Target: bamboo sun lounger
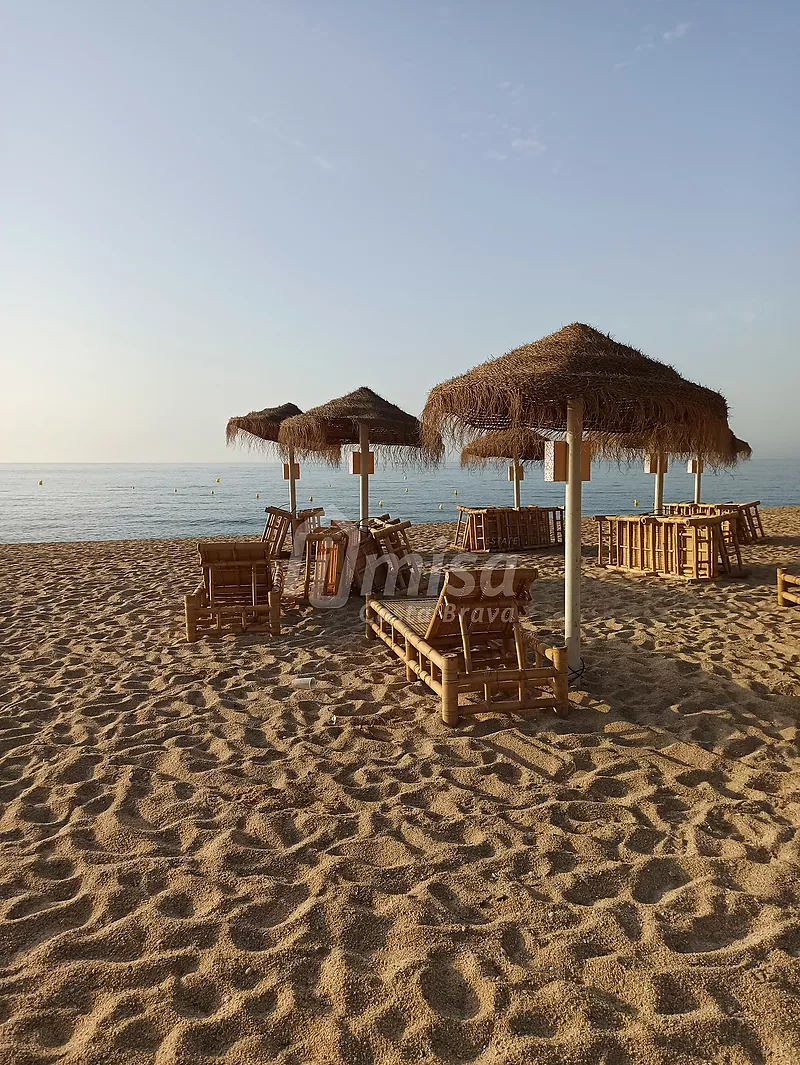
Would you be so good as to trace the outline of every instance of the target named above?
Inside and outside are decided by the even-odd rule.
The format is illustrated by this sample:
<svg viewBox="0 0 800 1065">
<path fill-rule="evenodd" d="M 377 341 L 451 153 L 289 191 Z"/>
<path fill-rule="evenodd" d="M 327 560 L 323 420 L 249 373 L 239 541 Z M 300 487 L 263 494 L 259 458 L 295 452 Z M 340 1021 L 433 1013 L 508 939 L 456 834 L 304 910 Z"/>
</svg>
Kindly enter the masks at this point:
<svg viewBox="0 0 800 1065">
<path fill-rule="evenodd" d="M 245 629 L 251 624 L 265 624 L 268 632 L 274 635 L 280 634 L 281 592 L 275 585 L 269 544 L 245 542 L 241 543 L 198 543 L 202 572 L 202 582 L 192 594 L 185 596 L 185 620 L 187 641 L 194 642 L 204 633 L 219 634 L 239 628 Z"/>
<path fill-rule="evenodd" d="M 514 713 L 543 708 L 562 713 L 568 710 L 568 671 L 565 647 L 546 647 L 522 631 L 520 619 L 530 598 L 530 587 L 538 573 L 533 569 L 514 568 L 504 571 L 447 571 L 439 598 L 404 598 L 382 600 L 367 596 L 365 612 L 367 639 L 380 638 L 405 664 L 407 680 L 420 679 L 441 697 L 441 716 L 444 724 L 457 725 L 460 716 L 484 713 Z M 492 575 L 504 574 L 503 589 L 482 586 Z M 527 654 L 533 650 L 536 664 L 530 666 Z M 470 701 L 460 702 L 463 695 Z"/>
<path fill-rule="evenodd" d="M 781 567 L 777 569 L 777 600 L 779 606 L 797 605 L 800 606 L 800 575 L 789 573 L 785 568 Z"/>
</svg>

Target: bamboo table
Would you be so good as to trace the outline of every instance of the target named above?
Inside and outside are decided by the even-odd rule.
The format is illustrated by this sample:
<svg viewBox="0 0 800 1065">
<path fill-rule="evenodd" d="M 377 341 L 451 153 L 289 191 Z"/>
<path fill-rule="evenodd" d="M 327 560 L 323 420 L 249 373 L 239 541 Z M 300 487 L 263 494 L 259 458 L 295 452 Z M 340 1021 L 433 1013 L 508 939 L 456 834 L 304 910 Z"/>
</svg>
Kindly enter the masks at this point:
<svg viewBox="0 0 800 1065">
<path fill-rule="evenodd" d="M 543 508 L 531 505 L 518 510 L 508 507 L 494 507 L 476 508 L 458 505 L 459 518 L 453 547 L 457 550 L 472 552 L 486 552 L 510 550 L 521 550 L 550 546 L 564 543 L 563 507 Z"/>
<path fill-rule="evenodd" d="M 598 565 L 608 569 L 619 569 L 648 575 L 674 577 L 692 581 L 712 579 L 721 576 L 743 575 L 736 523 L 723 515 L 670 516 L 640 515 L 597 515 L 595 519 L 598 529 Z"/>
</svg>

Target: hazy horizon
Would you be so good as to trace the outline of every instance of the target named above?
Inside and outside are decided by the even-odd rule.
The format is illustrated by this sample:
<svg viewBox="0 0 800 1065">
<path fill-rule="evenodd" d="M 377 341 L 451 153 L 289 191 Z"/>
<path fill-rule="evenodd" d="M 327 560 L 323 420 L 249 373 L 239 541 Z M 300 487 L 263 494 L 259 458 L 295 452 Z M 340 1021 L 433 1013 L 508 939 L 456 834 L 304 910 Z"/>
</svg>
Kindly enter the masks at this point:
<svg viewBox="0 0 800 1065">
<path fill-rule="evenodd" d="M 0 401 L 0 462 L 18 464 L 264 462 L 272 458 L 224 446 L 227 418 L 291 400 L 306 409 L 365 384 L 416 415 L 433 384 L 576 320 L 587 322 L 727 395 L 734 432 L 751 442 L 755 458 L 788 455 L 800 437 L 793 408 L 800 390 L 797 298 L 797 48 L 800 6 L 787 0 L 758 4 L 717 0 L 602 0 L 560 4 L 356 0 L 333 6 L 314 0 L 239 1 L 228 9 L 206 0 L 153 4 L 0 0 L 4 29 L 4 163 L 0 178 L 4 222 L 0 256 L 0 327 L 5 369 Z"/>
</svg>

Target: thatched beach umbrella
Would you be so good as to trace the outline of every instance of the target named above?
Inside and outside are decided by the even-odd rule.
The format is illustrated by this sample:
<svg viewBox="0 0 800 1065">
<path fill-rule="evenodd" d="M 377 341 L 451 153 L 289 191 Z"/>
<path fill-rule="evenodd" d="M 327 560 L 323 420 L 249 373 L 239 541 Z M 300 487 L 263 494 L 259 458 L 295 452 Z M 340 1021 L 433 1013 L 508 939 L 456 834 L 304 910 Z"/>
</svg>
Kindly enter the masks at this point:
<svg viewBox="0 0 800 1065">
<path fill-rule="evenodd" d="M 287 403 L 279 406 L 252 412 L 244 416 L 230 418 L 226 427 L 226 441 L 229 446 L 236 442 L 264 448 L 277 447 L 278 434 L 282 421 L 303 413 L 294 403 Z M 295 457 L 290 448 L 287 456 L 288 462 L 290 511 L 296 515 L 296 496 Z"/>
<path fill-rule="evenodd" d="M 527 428 L 566 434 L 568 453 L 565 544 L 565 633 L 570 668 L 580 668 L 580 573 L 581 453 L 583 434 L 587 432 L 595 455 L 621 456 L 620 436 L 635 437 L 652 453 L 679 453 L 688 446 L 690 455 L 698 452 L 713 460 L 726 455 L 727 405 L 722 395 L 685 380 L 676 371 L 586 325 L 574 323 L 553 334 L 487 362 L 432 389 L 421 418 L 423 436 L 442 433 L 456 440 L 493 430 L 508 430 L 519 439 Z"/>
<path fill-rule="evenodd" d="M 507 431 L 494 431 L 477 438 L 462 448 L 460 460 L 462 466 L 474 466 L 509 458 L 513 462 L 510 468 L 513 484 L 514 508 L 520 510 L 520 476 L 521 464 L 527 462 L 544 462 L 545 438 L 532 430 L 528 430 L 520 437 Z"/>
<path fill-rule="evenodd" d="M 369 475 L 371 471 L 370 445 L 378 445 L 391 460 L 401 464 L 438 461 L 442 454 L 441 441 L 437 444 L 435 433 L 429 434 L 427 448 L 422 450 L 419 421 L 365 386 L 286 421 L 281 426 L 278 439 L 281 447 L 287 450 L 291 448 L 300 456 L 316 456 L 337 465 L 340 461 L 342 446 L 359 445 L 353 456 L 353 471 L 360 474 L 360 521 L 366 527 L 369 515 Z"/>
<path fill-rule="evenodd" d="M 614 438 L 614 446 L 626 460 L 633 461 L 643 454 L 647 457 L 646 471 L 655 474 L 654 514 L 663 513 L 663 492 L 664 476 L 671 458 L 681 459 L 691 454 L 687 470 L 695 475 L 695 503 L 699 503 L 702 473 L 707 464 L 716 468 L 732 466 L 751 457 L 752 451 L 749 444 L 737 438 L 729 428 L 720 448 L 714 455 L 707 457 L 693 451 L 691 434 L 684 433 L 682 441 L 677 430 L 672 435 L 674 451 L 670 453 L 649 451 L 643 439 L 622 434 Z"/>
</svg>

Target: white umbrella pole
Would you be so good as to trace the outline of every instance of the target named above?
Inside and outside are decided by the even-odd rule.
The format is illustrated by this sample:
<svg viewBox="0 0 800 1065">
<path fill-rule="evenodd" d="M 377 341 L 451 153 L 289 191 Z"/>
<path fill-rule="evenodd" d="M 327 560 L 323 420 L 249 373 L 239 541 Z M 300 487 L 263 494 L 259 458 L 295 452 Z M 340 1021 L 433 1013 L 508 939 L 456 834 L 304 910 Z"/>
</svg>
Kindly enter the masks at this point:
<svg viewBox="0 0 800 1065">
<path fill-rule="evenodd" d="M 363 528 L 368 528 L 369 508 L 369 425 L 362 422 L 359 426 L 360 472 L 360 523 Z"/>
<path fill-rule="evenodd" d="M 519 468 L 518 459 L 514 458 L 513 461 L 513 483 L 514 505 L 514 510 L 520 510 L 520 491 Z"/>
<path fill-rule="evenodd" d="M 654 513 L 658 515 L 662 513 L 663 509 L 664 467 L 663 455 L 659 452 L 657 458 L 657 471 L 655 477 L 654 508 Z"/>
<path fill-rule="evenodd" d="M 290 447 L 288 451 L 289 479 L 289 504 L 292 515 L 296 516 L 297 510 L 296 491 L 295 468 L 295 459 L 294 448 Z"/>
<path fill-rule="evenodd" d="M 579 400 L 569 400 L 567 408 L 567 447 L 568 477 L 566 486 L 565 545 L 565 639 L 569 669 L 579 670 L 581 666 L 580 597 L 581 565 L 581 500 L 582 490 L 581 467 L 583 402 Z"/>
<path fill-rule="evenodd" d="M 701 483 L 702 475 L 701 471 L 702 465 L 700 456 L 696 454 L 696 467 L 694 483 L 694 503 L 698 505 L 701 501 Z"/>
</svg>

